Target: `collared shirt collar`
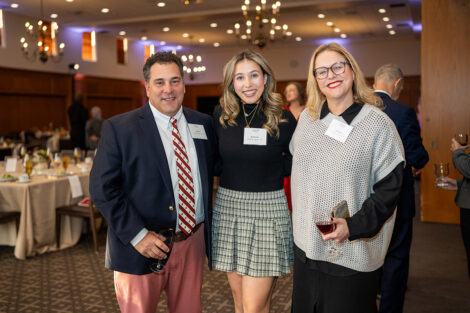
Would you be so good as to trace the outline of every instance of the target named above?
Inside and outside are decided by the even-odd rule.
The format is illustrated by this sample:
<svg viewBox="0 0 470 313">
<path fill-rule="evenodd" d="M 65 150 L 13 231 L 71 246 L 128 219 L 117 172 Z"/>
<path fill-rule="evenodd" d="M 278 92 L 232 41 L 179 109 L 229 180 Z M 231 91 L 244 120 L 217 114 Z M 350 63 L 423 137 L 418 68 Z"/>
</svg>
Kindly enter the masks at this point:
<svg viewBox="0 0 470 313">
<path fill-rule="evenodd" d="M 170 121 L 170 117 L 164 114 L 159 111 L 151 104 L 150 99 L 148 103 L 150 107 L 152 113 L 156 122 L 161 128 L 166 129 L 170 129 L 171 125 Z M 183 114 L 183 107 L 181 106 L 177 113 L 173 116 L 178 122 Z"/>
<path fill-rule="evenodd" d="M 353 104 L 346 109 L 343 113 L 338 116 L 340 116 L 345 120 L 347 124 L 351 124 L 352 121 L 360 111 L 363 107 L 361 105 L 355 102 L 353 102 Z M 320 114 L 320 119 L 322 119 L 331 112 L 330 111 L 328 107 L 327 101 L 325 101 L 322 107 Z"/>
<path fill-rule="evenodd" d="M 375 93 L 380 92 L 378 93 L 383 93 L 389 96 L 390 97 L 392 96 L 387 92 L 386 91 L 377 89 L 378 90 L 374 90 Z"/>
</svg>

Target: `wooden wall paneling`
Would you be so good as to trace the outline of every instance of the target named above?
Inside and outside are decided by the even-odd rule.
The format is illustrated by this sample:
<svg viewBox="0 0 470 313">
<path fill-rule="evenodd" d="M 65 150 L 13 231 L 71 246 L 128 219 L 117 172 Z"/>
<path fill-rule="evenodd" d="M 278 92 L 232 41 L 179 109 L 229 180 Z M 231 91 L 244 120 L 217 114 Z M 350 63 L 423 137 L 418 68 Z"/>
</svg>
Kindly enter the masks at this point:
<svg viewBox="0 0 470 313">
<path fill-rule="evenodd" d="M 67 127 L 67 119 L 66 110 L 71 102 L 72 75 L 19 70 L 6 68 L 0 68 L 0 135 L 6 133 L 35 128 L 42 128 L 47 126 L 51 122 L 56 126 Z"/>
<path fill-rule="evenodd" d="M 142 92 L 144 92 L 140 81 L 132 81 L 85 76 L 82 79 L 81 85 L 84 102 L 84 106 L 90 110 L 95 105 L 100 107 L 102 111 L 102 115 L 103 119 L 138 108 L 142 105 Z"/>
<path fill-rule="evenodd" d="M 185 88 L 186 91 L 183 103 L 183 106 L 196 110 L 197 110 L 197 97 L 222 97 L 222 89 L 220 84 L 203 84 L 201 85 L 186 85 Z"/>
<path fill-rule="evenodd" d="M 454 203 L 455 192 L 439 189 L 434 186 L 435 177 L 433 163 L 443 161 L 451 163 L 450 140 L 458 130 L 470 133 L 470 112 L 469 108 L 470 90 L 468 82 L 468 71 L 470 67 L 470 59 L 468 55 L 470 48 L 470 43 L 468 39 L 470 35 L 470 0 L 422 0 L 422 21 L 423 29 L 421 37 L 421 75 L 423 134 L 424 143 L 430 155 L 430 161 L 422 173 L 421 192 L 421 217 L 423 221 L 450 223 L 459 223 L 459 210 Z M 456 178 L 461 177 L 451 165 L 450 176 Z"/>
</svg>

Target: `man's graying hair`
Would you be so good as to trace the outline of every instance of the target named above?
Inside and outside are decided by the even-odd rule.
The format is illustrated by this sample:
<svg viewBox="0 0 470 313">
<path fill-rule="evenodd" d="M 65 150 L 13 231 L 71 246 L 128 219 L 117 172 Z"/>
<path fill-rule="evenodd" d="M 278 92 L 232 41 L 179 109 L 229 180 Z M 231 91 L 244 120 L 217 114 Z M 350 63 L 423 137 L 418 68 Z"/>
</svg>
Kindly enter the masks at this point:
<svg viewBox="0 0 470 313">
<path fill-rule="evenodd" d="M 177 65 L 179 69 L 182 79 L 184 76 L 183 65 L 181 59 L 176 55 L 171 52 L 157 52 L 148 58 L 145 63 L 143 69 L 143 75 L 145 80 L 148 84 L 150 77 L 150 70 L 152 66 L 156 63 L 161 64 L 169 64 L 173 63 Z"/>
<path fill-rule="evenodd" d="M 387 64 L 382 66 L 377 70 L 375 74 L 374 81 L 376 82 L 381 79 L 385 80 L 389 82 L 392 82 L 399 78 L 402 79 L 404 78 L 402 71 L 397 65 L 393 64 Z"/>
</svg>

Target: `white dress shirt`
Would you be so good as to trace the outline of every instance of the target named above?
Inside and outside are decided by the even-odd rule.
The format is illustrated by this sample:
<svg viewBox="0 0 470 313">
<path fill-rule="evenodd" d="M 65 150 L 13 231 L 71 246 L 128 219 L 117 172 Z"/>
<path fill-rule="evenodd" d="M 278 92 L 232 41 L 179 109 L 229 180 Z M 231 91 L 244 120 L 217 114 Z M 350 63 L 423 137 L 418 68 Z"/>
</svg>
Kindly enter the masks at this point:
<svg viewBox="0 0 470 313">
<path fill-rule="evenodd" d="M 204 221 L 204 206 L 201 194 L 202 187 L 195 144 L 183 112 L 182 106 L 179 111 L 174 116 L 177 121 L 177 126 L 182 140 L 185 146 L 191 168 L 191 171 L 194 184 L 196 221 L 196 225 Z M 176 232 L 179 231 L 178 221 L 179 215 L 179 191 L 177 171 L 176 158 L 174 153 L 172 131 L 172 125 L 170 121 L 170 117 L 158 111 L 150 102 L 146 105 L 149 105 L 155 120 L 163 144 L 169 167 L 177 212 Z M 132 239 L 131 244 L 134 246 L 140 242 L 144 238 L 148 231 L 145 227 Z"/>
</svg>

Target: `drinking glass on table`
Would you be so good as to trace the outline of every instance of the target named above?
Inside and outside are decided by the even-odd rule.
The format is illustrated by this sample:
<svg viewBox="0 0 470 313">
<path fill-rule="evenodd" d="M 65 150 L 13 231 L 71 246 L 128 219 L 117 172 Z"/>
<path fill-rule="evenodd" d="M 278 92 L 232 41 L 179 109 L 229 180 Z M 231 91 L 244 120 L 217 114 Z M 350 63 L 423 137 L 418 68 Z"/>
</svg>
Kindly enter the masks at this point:
<svg viewBox="0 0 470 313">
<path fill-rule="evenodd" d="M 74 164 L 77 165 L 81 155 L 81 151 L 80 148 L 76 147 L 73 152 Z"/>
<path fill-rule="evenodd" d="M 68 156 L 63 156 L 62 159 L 62 165 L 64 169 L 64 172 L 68 171 L 67 170 L 70 159 Z"/>
<path fill-rule="evenodd" d="M 173 228 L 168 228 L 170 229 L 164 229 L 159 231 L 158 234 L 159 234 L 165 238 L 163 241 L 168 247 L 170 249 L 165 259 L 156 260 L 149 265 L 151 271 L 157 273 L 163 270 L 170 256 L 174 241 L 174 235 L 175 233 Z"/>
<path fill-rule="evenodd" d="M 53 158 L 54 164 L 54 166 L 57 170 L 61 165 L 61 159 L 59 153 L 55 153 L 54 156 L 54 160 Z"/>
<path fill-rule="evenodd" d="M 33 168 L 33 164 L 32 157 L 30 155 L 26 154 L 24 157 L 24 164 L 25 172 L 28 176 L 30 179 L 32 172 Z"/>
<path fill-rule="evenodd" d="M 449 163 L 440 162 L 434 164 L 435 171 L 435 175 L 437 179 L 436 185 L 439 187 L 444 187 L 448 186 L 448 183 L 443 180 L 444 177 L 448 177 L 449 173 Z"/>
<path fill-rule="evenodd" d="M 331 233 L 337 228 L 333 222 L 333 219 L 330 212 L 327 213 L 322 214 L 315 220 L 315 224 L 319 231 L 324 235 Z M 327 259 L 329 261 L 334 261 L 339 259 L 342 255 L 341 249 L 337 243 L 333 240 L 328 240 L 323 242 L 327 245 L 327 249 L 328 254 Z"/>
<path fill-rule="evenodd" d="M 465 133 L 457 133 L 455 136 L 456 141 L 460 144 L 460 145 L 465 146 L 468 144 L 468 135 Z"/>
</svg>

